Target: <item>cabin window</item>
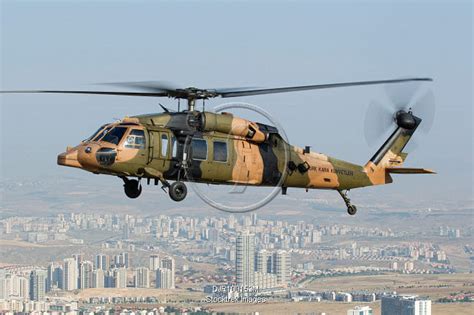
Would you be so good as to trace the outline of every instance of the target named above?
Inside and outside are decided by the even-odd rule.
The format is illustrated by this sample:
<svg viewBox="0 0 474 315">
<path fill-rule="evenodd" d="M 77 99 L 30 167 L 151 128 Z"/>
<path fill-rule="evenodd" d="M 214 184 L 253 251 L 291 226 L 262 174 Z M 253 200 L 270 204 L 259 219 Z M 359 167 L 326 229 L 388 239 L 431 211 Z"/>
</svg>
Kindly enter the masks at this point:
<svg viewBox="0 0 474 315">
<path fill-rule="evenodd" d="M 213 153 L 213 157 L 214 161 L 223 162 L 227 162 L 227 154 L 228 156 L 227 149 L 227 142 L 221 141 L 214 141 L 213 144 L 214 147 L 212 148 L 214 149 Z"/>
<path fill-rule="evenodd" d="M 144 149 L 145 147 L 145 139 L 144 130 L 132 129 L 129 134 L 124 145 L 126 148 L 139 149 Z"/>
<path fill-rule="evenodd" d="M 121 140 L 123 137 L 127 129 L 128 128 L 122 127 L 115 127 L 102 138 L 102 141 L 108 142 L 113 144 L 118 145 Z"/>
<path fill-rule="evenodd" d="M 207 158 L 207 141 L 203 139 L 193 139 L 192 142 L 192 158 L 195 160 L 206 160 Z"/>
<path fill-rule="evenodd" d="M 163 157 L 167 157 L 168 153 L 168 142 L 169 144 L 168 135 L 166 134 L 161 134 L 161 154 Z"/>
</svg>

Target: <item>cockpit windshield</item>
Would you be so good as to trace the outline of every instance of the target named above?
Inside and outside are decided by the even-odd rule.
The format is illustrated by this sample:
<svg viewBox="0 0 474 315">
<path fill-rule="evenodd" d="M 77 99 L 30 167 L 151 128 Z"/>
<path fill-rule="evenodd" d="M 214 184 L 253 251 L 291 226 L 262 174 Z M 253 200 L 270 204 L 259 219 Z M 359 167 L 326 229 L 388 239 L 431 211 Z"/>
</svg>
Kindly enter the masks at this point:
<svg viewBox="0 0 474 315">
<path fill-rule="evenodd" d="M 95 132 L 89 137 L 82 141 L 85 142 L 92 141 L 107 125 L 106 123 L 105 125 L 103 125 Z"/>
<path fill-rule="evenodd" d="M 123 137 L 127 129 L 126 127 L 116 127 L 112 129 L 100 140 L 107 142 L 118 145 L 121 140 Z"/>
<path fill-rule="evenodd" d="M 109 126 L 104 129 L 103 129 L 97 133 L 97 135 L 91 140 L 95 141 L 98 141 L 102 139 L 113 127 L 114 126 Z"/>
</svg>

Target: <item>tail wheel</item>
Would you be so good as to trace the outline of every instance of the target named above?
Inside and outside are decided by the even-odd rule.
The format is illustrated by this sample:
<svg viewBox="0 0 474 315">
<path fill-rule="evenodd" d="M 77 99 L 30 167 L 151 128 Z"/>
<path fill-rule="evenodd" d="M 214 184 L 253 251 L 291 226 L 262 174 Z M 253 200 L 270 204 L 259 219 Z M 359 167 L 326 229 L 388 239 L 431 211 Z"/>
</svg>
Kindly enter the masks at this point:
<svg viewBox="0 0 474 315">
<path fill-rule="evenodd" d="M 357 211 L 357 207 L 354 205 L 349 205 L 347 209 L 348 214 L 351 215 L 355 215 Z"/>
<path fill-rule="evenodd" d="M 177 202 L 184 200 L 187 194 L 187 189 L 186 185 L 183 182 L 177 181 L 173 183 L 172 183 L 169 188 L 169 194 L 171 199 Z"/>
<path fill-rule="evenodd" d="M 127 197 L 134 199 L 139 197 L 142 191 L 142 187 L 139 181 L 134 179 L 132 180 L 127 180 L 124 184 L 124 191 Z"/>
</svg>

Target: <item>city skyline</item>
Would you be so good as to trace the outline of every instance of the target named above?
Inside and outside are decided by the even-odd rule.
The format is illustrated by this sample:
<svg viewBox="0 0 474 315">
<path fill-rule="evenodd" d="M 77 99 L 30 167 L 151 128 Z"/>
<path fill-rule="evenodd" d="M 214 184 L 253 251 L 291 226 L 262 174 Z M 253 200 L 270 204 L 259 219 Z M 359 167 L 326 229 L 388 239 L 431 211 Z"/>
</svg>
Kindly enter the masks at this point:
<svg viewBox="0 0 474 315">
<path fill-rule="evenodd" d="M 399 290 L 356 290 L 340 285 L 318 289 L 318 280 L 371 276 L 401 276 L 411 280 L 415 277 L 462 277 L 466 267 L 446 244 L 463 244 L 473 237 L 472 227 L 463 227 L 446 221 L 419 231 L 401 225 L 397 229 L 369 224 L 316 223 L 296 219 L 290 221 L 268 218 L 258 214 L 201 216 L 165 215 L 146 216 L 134 214 L 98 213 L 56 213 L 47 217 L 13 217 L 0 220 L 0 242 L 3 246 L 22 245 L 26 256 L 29 251 L 28 246 L 46 246 L 52 249 L 59 245 L 60 251 L 50 251 L 50 256 L 36 259 L 37 265 L 29 265 L 28 261 L 5 264 L 7 256 L 0 263 L 0 278 L 16 288 L 26 283 L 29 290 L 10 289 L 10 297 L 31 302 L 33 283 L 31 276 L 36 271 L 45 274 L 45 298 L 40 300 L 35 307 L 53 307 L 55 296 L 75 292 L 87 292 L 91 290 L 110 290 L 108 299 L 129 299 L 135 303 L 141 303 L 137 297 L 115 296 L 120 289 L 128 289 L 131 295 L 136 290 L 141 290 L 143 298 L 153 301 L 160 290 L 173 290 L 178 297 L 188 290 L 197 294 L 207 294 L 205 298 L 186 298 L 198 304 L 226 299 L 238 299 L 245 304 L 260 298 L 265 304 L 286 300 L 295 303 L 317 303 L 323 309 L 328 302 L 335 307 L 341 303 L 352 303 L 368 313 L 367 305 L 372 310 L 381 311 L 383 297 Z M 101 291 L 91 291 L 88 300 L 70 298 L 68 303 L 91 303 L 99 306 L 106 301 L 96 294 Z M 436 299 L 435 308 L 442 306 L 441 300 L 471 298 L 460 293 L 459 297 L 445 294 Z M 474 247 L 465 246 L 466 255 L 474 252 Z M 18 302 L 17 308 L 26 307 L 24 302 Z M 240 292 L 247 287 L 248 293 Z M 472 270 L 472 265 L 467 265 L 468 270 Z"/>
</svg>

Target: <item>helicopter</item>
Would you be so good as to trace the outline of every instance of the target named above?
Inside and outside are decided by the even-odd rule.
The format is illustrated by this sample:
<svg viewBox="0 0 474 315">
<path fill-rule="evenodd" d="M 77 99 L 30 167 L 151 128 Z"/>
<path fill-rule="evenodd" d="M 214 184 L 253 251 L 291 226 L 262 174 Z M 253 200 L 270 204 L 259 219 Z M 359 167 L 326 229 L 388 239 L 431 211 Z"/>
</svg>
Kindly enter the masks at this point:
<svg viewBox="0 0 474 315">
<path fill-rule="evenodd" d="M 344 87 L 384 84 L 395 85 L 404 82 L 415 82 L 432 81 L 431 78 L 414 77 L 401 79 L 350 82 L 271 88 L 200 89 L 195 87 L 175 88 L 156 81 L 112 83 L 121 87 L 128 87 L 127 91 L 63 90 L 22 90 L 4 91 L 0 93 L 54 93 L 132 96 L 137 97 L 167 97 L 186 101 L 187 106 L 184 110 L 172 111 L 161 105 L 164 112 L 126 117 L 115 122 L 102 125 L 89 137 L 74 147 L 69 147 L 57 156 L 57 163 L 62 166 L 78 168 L 96 174 L 104 174 L 116 176 L 122 180 L 125 195 L 132 199 L 141 196 L 143 179 L 148 185 L 161 183 L 163 189 L 167 190 L 170 198 L 178 203 L 187 197 L 187 181 L 211 184 L 226 184 L 256 186 L 273 186 L 280 185 L 282 194 L 286 194 L 288 188 L 318 189 L 335 190 L 340 194 L 350 215 L 356 214 L 357 208 L 347 195 L 351 189 L 392 183 L 392 174 L 435 174 L 431 169 L 402 167 L 407 155 L 403 150 L 423 119 L 415 114 L 416 107 L 407 100 L 389 113 L 394 129 L 388 138 L 365 165 L 358 165 L 312 151 L 308 145 L 303 148 L 289 144 L 275 126 L 247 120 L 226 112 L 218 113 L 196 109 L 196 101 L 219 97 L 226 98 Z"/>
</svg>

